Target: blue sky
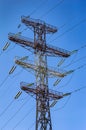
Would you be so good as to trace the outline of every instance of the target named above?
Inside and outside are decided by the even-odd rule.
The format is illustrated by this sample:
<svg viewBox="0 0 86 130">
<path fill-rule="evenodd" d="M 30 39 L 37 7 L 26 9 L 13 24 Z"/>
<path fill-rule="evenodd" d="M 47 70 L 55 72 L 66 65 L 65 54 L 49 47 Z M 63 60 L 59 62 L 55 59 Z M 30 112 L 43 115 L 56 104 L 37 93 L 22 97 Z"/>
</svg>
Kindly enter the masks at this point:
<svg viewBox="0 0 86 130">
<path fill-rule="evenodd" d="M 16 33 L 21 31 L 25 29 L 25 25 L 24 27 L 23 23 L 20 29 L 16 27 L 21 23 L 20 19 L 22 15 L 31 15 L 31 17 L 43 20 L 48 23 L 57 27 L 58 31 L 56 34 L 47 36 L 47 43 L 59 47 L 72 51 L 81 48 L 78 52 L 65 60 L 64 64 L 59 68 L 69 70 L 75 69 L 80 66 L 86 64 L 86 49 L 85 47 L 81 49 L 82 46 L 86 45 L 86 35 L 85 37 L 86 31 L 86 0 L 71 0 L 73 1 L 67 0 L 62 1 L 58 6 L 57 3 L 61 2 L 58 0 L 30 0 L 0 0 L 0 49 L 1 53 L 0 58 L 0 111 L 0 130 L 35 130 L 35 99 L 23 92 L 21 96 L 18 100 L 14 100 L 15 96 L 20 89 L 20 81 L 30 82 L 30 83 L 35 81 L 35 78 L 33 74 L 24 70 L 18 66 L 14 73 L 9 76 L 9 71 L 14 64 L 14 60 L 15 56 L 23 56 L 28 55 L 30 60 L 34 57 L 31 52 L 29 52 L 23 48 L 11 42 L 11 44 L 6 51 L 2 52 L 2 49 L 8 40 L 8 33 L 11 32 Z M 53 130 L 60 130 L 58 129 L 65 130 L 86 130 L 86 89 L 80 91 L 71 95 L 70 99 L 66 98 L 60 101 L 51 109 L 51 113 Z M 66 93 L 82 87 L 86 85 L 86 79 L 85 81 L 86 73 L 86 65 L 80 69 L 76 70 L 73 74 L 71 74 L 66 77 L 59 83 L 57 87 L 54 87 L 53 84 L 57 78 L 49 78 L 49 88 L 58 91 Z M 61 58 L 57 57 L 48 58 L 48 65 L 51 66 L 56 67 Z M 25 37 L 33 38 L 33 32 L 29 30 L 23 31 L 22 35 L 27 36 Z M 76 60 L 81 59 L 78 61 Z M 71 64 L 68 66 L 66 65 Z M 63 108 L 64 109 L 58 109 Z"/>
</svg>

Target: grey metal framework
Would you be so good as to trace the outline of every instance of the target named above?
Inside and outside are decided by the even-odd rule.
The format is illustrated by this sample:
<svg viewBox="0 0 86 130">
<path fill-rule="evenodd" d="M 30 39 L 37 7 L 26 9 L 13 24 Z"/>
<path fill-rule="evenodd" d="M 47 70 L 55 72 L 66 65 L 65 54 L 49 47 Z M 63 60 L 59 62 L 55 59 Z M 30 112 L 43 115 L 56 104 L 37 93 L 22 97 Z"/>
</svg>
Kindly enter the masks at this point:
<svg viewBox="0 0 86 130">
<path fill-rule="evenodd" d="M 52 100 L 59 100 L 59 99 L 64 97 L 63 93 L 58 92 L 50 90 L 48 87 L 48 79 L 49 75 L 57 76 L 58 77 L 62 77 L 66 76 L 66 74 L 65 72 L 61 72 L 57 70 L 55 70 L 48 68 L 47 63 L 47 56 L 56 56 L 65 57 L 65 58 L 70 56 L 70 52 L 66 50 L 56 47 L 46 44 L 46 34 L 54 33 L 57 32 L 57 28 L 48 24 L 47 25 L 44 21 L 38 20 L 33 19 L 29 17 L 22 16 L 21 18 L 21 22 L 25 24 L 28 28 L 32 29 L 34 33 L 34 40 L 26 38 L 20 35 L 12 34 L 14 33 L 9 33 L 8 37 L 9 39 L 10 40 L 16 43 L 29 50 L 33 50 L 33 52 L 35 56 L 34 64 L 30 63 L 23 62 L 22 60 L 18 59 L 14 62 L 24 68 L 26 68 L 31 69 L 35 71 L 36 83 L 30 87 L 25 83 L 21 83 L 21 89 L 28 93 L 28 94 L 31 93 L 36 96 L 36 126 L 35 130 L 52 130 L 51 116 L 50 111 L 50 106 L 49 101 Z"/>
</svg>

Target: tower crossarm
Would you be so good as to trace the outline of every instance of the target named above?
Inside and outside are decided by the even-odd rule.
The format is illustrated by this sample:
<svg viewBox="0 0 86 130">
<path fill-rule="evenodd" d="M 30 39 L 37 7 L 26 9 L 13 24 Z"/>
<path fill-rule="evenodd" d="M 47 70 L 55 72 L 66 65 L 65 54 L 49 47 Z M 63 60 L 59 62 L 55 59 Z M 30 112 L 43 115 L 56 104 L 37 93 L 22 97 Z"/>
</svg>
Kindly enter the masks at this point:
<svg viewBox="0 0 86 130">
<path fill-rule="evenodd" d="M 23 47 L 27 49 L 28 50 L 30 48 L 34 48 L 33 40 L 20 35 L 15 34 L 13 33 L 9 33 L 8 36 L 9 40 L 10 40 L 16 43 L 17 44 L 18 44 Z"/>
<path fill-rule="evenodd" d="M 32 93 L 34 95 L 35 94 L 36 95 L 41 94 L 45 96 L 47 98 L 45 99 L 54 100 L 58 100 L 62 98 L 63 98 L 63 93 L 62 92 L 58 92 L 53 90 L 49 90 L 47 91 L 49 92 L 45 91 L 44 87 L 42 88 L 39 87 L 41 86 L 36 86 L 34 85 L 30 87 L 28 87 L 28 83 L 21 82 L 20 85 L 22 90 L 29 94 L 30 93 Z"/>
<path fill-rule="evenodd" d="M 57 56 L 57 55 L 61 57 L 69 57 L 70 55 L 70 51 L 57 47 L 47 44 L 46 47 L 46 54 L 47 52 L 49 56 L 50 55 Z"/>
<path fill-rule="evenodd" d="M 15 60 L 15 62 L 16 64 L 22 66 L 20 67 L 31 69 L 40 73 L 47 73 L 49 77 L 51 76 L 62 77 L 66 76 L 66 73 L 68 72 L 66 72 L 62 70 L 62 71 L 58 69 L 57 72 L 55 69 L 47 68 L 47 72 L 45 72 L 45 69 L 41 66 L 36 66 L 30 63 L 27 63 L 20 60 Z"/>
<path fill-rule="evenodd" d="M 20 45 L 28 50 L 32 49 L 35 50 L 33 49 L 42 51 L 46 54 L 44 55 L 51 56 L 56 56 L 65 57 L 69 57 L 71 53 L 71 52 L 61 48 L 57 47 L 47 44 L 46 43 L 45 47 L 42 47 L 44 46 L 39 43 L 38 42 L 34 43 L 34 40 L 31 39 L 23 36 L 12 33 L 9 33 L 8 36 L 9 40 L 14 41 L 12 42 L 16 42 L 15 43 Z"/>
<path fill-rule="evenodd" d="M 46 23 L 44 21 L 37 19 L 33 19 L 28 16 L 29 17 L 23 16 L 21 18 L 21 22 L 25 24 L 26 26 L 35 28 L 39 28 L 40 26 L 40 29 L 44 29 L 45 28 L 46 33 L 53 33 L 57 32 L 57 28 L 56 27 Z"/>
</svg>

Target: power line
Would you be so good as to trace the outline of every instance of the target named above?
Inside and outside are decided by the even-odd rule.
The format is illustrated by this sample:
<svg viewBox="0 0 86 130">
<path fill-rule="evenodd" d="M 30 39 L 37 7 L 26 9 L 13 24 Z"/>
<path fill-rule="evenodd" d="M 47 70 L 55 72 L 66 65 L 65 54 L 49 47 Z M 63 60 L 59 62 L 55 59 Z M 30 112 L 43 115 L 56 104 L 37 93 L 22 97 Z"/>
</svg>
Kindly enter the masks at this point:
<svg viewBox="0 0 86 130">
<path fill-rule="evenodd" d="M 12 50 L 17 46 L 15 45 L 11 48 L 7 50 L 9 51 L 5 52 L 6 53 L 7 53 Z"/>
<path fill-rule="evenodd" d="M 3 97 L 4 96 L 4 92 L 6 96 L 7 93 L 8 91 L 10 95 L 10 91 L 9 91 L 10 87 L 13 88 L 11 87 L 15 82 L 16 80 L 16 78 L 14 82 L 14 80 L 11 81 L 9 85 L 7 85 L 7 84 L 3 86 L 4 87 L 5 86 L 6 90 L 5 90 L 1 93 L 0 97 Z M 14 76 L 10 79 L 15 78 L 15 75 Z M 17 77 L 18 75 L 19 74 L 16 75 Z M 6 82 L 5 80 L 4 82 Z M 3 85 L 3 84 L 2 83 L 2 85 Z M 9 86 L 9 89 L 8 88 Z"/>
<path fill-rule="evenodd" d="M 77 70 L 81 69 L 86 66 L 86 64 L 82 64 L 82 65 L 78 67 L 67 72 L 64 74 L 70 74 L 76 71 Z"/>
<path fill-rule="evenodd" d="M 17 99 L 17 101 L 24 101 L 28 96 L 27 94 L 27 96 L 23 98 Z"/>
<path fill-rule="evenodd" d="M 67 82 L 63 85 L 58 87 L 58 89 L 62 88 L 66 86 L 70 83 L 73 78 L 74 73 L 73 73 Z"/>
<path fill-rule="evenodd" d="M 26 100 L 20 107 L 9 119 L 8 121 L 7 119 L 7 121 L 3 126 L 1 129 L 5 128 L 8 124 L 19 112 L 27 102 L 29 100 Z"/>
<path fill-rule="evenodd" d="M 80 66 L 75 69 L 76 70 L 81 69 L 86 66 L 86 64 L 84 64 Z"/>
<path fill-rule="evenodd" d="M 84 48 L 86 48 L 86 44 L 77 49 L 79 51 Z"/>
<path fill-rule="evenodd" d="M 12 81 L 9 85 L 5 85 L 6 90 L 3 91 L 3 93 L 1 93 L 0 98 L 4 96 L 4 93 L 6 97 L 7 91 L 9 92 L 11 91 L 9 91 L 10 87 L 16 82 L 12 80 Z M 9 86 L 9 89 L 8 88 Z"/>
<path fill-rule="evenodd" d="M 54 112 L 62 109 L 67 105 L 71 97 L 71 95 L 70 95 L 62 107 L 60 107 L 54 110 Z"/>
<path fill-rule="evenodd" d="M 83 57 L 82 57 L 78 59 L 72 63 L 70 64 L 74 64 L 84 59 L 86 59 L 86 56 L 85 56 Z"/>
<path fill-rule="evenodd" d="M 0 113 L 0 118 L 4 113 L 5 115 L 5 113 L 13 103 L 14 101 L 14 99 L 13 99 L 4 110 Z"/>
<path fill-rule="evenodd" d="M 13 103 L 14 102 L 14 98 L 1 113 L 0 114 L 0 118 L 4 113 L 5 115 L 5 113 Z M 6 79 L 6 77 L 4 81 L 5 83 Z M 3 86 L 3 81 L 2 84 Z M 8 78 L 8 77 L 7 76 L 7 78 Z M 13 85 L 13 82 L 12 83 Z M 11 86 L 11 85 L 10 84 L 10 86 Z M 6 92 L 7 92 L 7 91 L 6 90 Z M 2 96 L 3 96 L 3 95 L 2 94 Z"/>
<path fill-rule="evenodd" d="M 28 17 L 32 16 L 35 12 L 36 14 L 37 9 L 38 10 L 48 2 L 48 0 L 45 0 L 39 4 L 38 7 L 37 7 L 29 14 L 30 15 L 26 17 Z M 21 31 L 21 33 L 22 33 L 28 29 L 28 27 L 26 28 Z M 18 27 L 19 29 L 21 26 L 21 24 L 19 24 Z"/>
<path fill-rule="evenodd" d="M 10 75 L 15 71 L 16 67 L 17 66 L 13 65 L 8 74 L 5 78 L 0 85 L 0 89 L 2 87 L 4 83 L 5 83 Z"/>
<path fill-rule="evenodd" d="M 7 80 L 9 76 L 8 74 L 1 83 L 0 85 L 0 89 Z"/>
<path fill-rule="evenodd" d="M 54 6 L 41 16 L 40 18 L 42 18 L 46 16 L 48 15 L 46 14 L 48 14 L 53 10 L 64 2 L 64 0 L 60 0 L 60 2 L 59 2 Z"/>
<path fill-rule="evenodd" d="M 72 91 L 71 94 L 75 93 L 84 89 L 86 89 L 86 86 L 84 86 L 80 88 Z"/>
<path fill-rule="evenodd" d="M 34 107 L 32 107 L 25 115 L 14 127 L 13 130 L 24 120 L 28 115 L 29 117 L 29 114 L 33 111 Z"/>
<path fill-rule="evenodd" d="M 73 91 L 68 93 L 69 95 L 68 99 L 67 100 L 63 106 L 54 110 L 55 111 L 63 109 L 67 104 L 72 94 L 82 90 L 85 89 L 86 89 L 86 86 L 84 86 L 78 89 L 74 90 Z"/>
<path fill-rule="evenodd" d="M 62 24 L 59 28 L 57 26 L 57 30 L 58 28 L 59 30 L 63 28 L 65 25 L 66 24 Z M 51 34 L 47 40 L 49 43 L 49 41 L 54 35 L 55 34 Z"/>
<path fill-rule="evenodd" d="M 72 80 L 74 72 L 77 70 L 81 69 L 86 66 L 86 64 L 84 64 L 80 66 L 75 69 L 73 69 L 67 72 L 64 73 L 67 74 L 71 74 L 72 72 L 72 75 L 66 84 L 62 86 L 59 86 L 59 88 L 61 88 L 68 85 L 71 80 Z M 57 79 L 54 84 L 57 84 L 55 85 L 54 85 L 55 87 L 60 81 L 62 81 Z"/>
<path fill-rule="evenodd" d="M 71 31 L 83 23 L 85 23 L 86 21 L 86 19 L 85 19 L 81 20 L 81 21 L 70 28 L 68 29 L 64 32 L 49 42 L 55 41 L 59 38 L 66 34 L 67 33 Z"/>
<path fill-rule="evenodd" d="M 49 0 L 44 0 L 44 1 L 39 4 L 41 5 L 37 5 L 39 6 L 35 8 L 30 14 L 30 16 L 34 14 L 35 12 L 36 14 L 36 11 L 40 9 L 40 7 L 41 9 L 43 5 L 44 6 L 48 1 Z"/>
<path fill-rule="evenodd" d="M 81 69 L 86 66 L 86 64 L 84 64 L 74 69 L 68 71 L 63 74 L 65 75 L 70 74 L 75 72 L 77 70 Z M 62 79 L 57 79 L 54 84 L 55 87 L 61 80 Z M 72 75 L 71 77 L 67 83 L 67 85 L 72 78 Z M 63 87 L 62 85 L 61 87 Z"/>
<path fill-rule="evenodd" d="M 13 78 L 19 75 L 23 72 L 24 69 L 22 69 L 14 75 L 13 74 Z"/>
<path fill-rule="evenodd" d="M 76 55 L 77 57 L 78 51 L 80 51 L 82 49 L 86 48 L 86 45 L 84 45 L 79 48 L 71 52 L 71 53 L 75 53 L 75 55 L 72 61 L 67 65 L 63 66 L 63 68 L 65 68 L 77 62 L 86 58 L 86 56 L 83 57 L 78 59 L 78 60 L 75 61 Z"/>
<path fill-rule="evenodd" d="M 86 59 L 86 56 L 82 57 L 78 59 L 77 60 L 72 62 L 67 65 L 63 66 L 63 68 L 65 68 L 71 65 L 83 60 L 84 59 Z"/>
<path fill-rule="evenodd" d="M 74 19 L 78 16 L 73 16 L 75 17 L 69 18 L 71 19 L 67 21 L 58 27 L 56 28 L 59 30 L 63 28 L 72 21 L 74 21 Z M 53 34 L 49 37 L 49 42 L 50 40 L 54 35 L 55 34 Z"/>
<path fill-rule="evenodd" d="M 79 51 L 75 50 L 71 52 L 72 54 L 71 55 L 75 53 L 74 57 L 68 65 L 65 66 L 68 66 L 73 63 L 78 53 L 78 52 Z M 60 59 L 62 60 L 58 63 L 58 67 L 62 65 L 65 61 L 64 57 L 63 59 Z M 63 68 L 65 68 L 64 65 Z"/>
</svg>

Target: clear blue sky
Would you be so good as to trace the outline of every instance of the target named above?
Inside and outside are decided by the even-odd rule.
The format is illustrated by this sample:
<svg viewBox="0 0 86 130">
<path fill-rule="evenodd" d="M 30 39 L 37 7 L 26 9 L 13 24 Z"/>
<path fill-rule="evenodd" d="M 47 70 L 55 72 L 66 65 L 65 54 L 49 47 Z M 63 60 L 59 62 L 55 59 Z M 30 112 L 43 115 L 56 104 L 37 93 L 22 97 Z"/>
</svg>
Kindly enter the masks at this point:
<svg viewBox="0 0 86 130">
<path fill-rule="evenodd" d="M 58 32 L 55 34 L 47 37 L 47 42 L 52 45 L 66 49 L 71 51 L 77 49 L 78 49 L 86 44 L 86 0 L 66 0 L 62 1 L 59 5 L 56 4 L 60 2 L 60 0 L 23 0 L 0 0 L 0 51 L 2 52 L 3 47 L 8 40 L 8 33 L 11 32 L 16 33 L 21 31 L 26 27 L 22 24 L 20 29 L 17 28 L 20 22 L 21 15 L 31 15 L 31 17 L 43 20 L 49 24 L 54 25 L 58 28 Z M 33 55 L 25 49 L 18 46 L 11 42 L 11 44 L 7 50 L 0 55 L 0 130 L 12 130 L 15 128 L 14 130 L 35 130 L 35 99 L 23 92 L 22 96 L 18 100 L 14 100 L 14 97 L 20 89 L 20 81 L 30 82 L 30 83 L 35 81 L 34 75 L 24 70 L 18 66 L 13 74 L 8 76 L 8 73 L 11 68 L 14 64 L 14 60 L 15 56 L 22 56 L 29 55 L 30 61 L 33 57 Z M 86 88 L 80 91 L 71 95 L 71 97 L 67 103 L 68 97 L 60 101 L 51 109 L 51 113 L 53 130 L 86 130 Z M 80 69 L 75 71 L 74 73 L 66 77 L 59 83 L 57 87 L 54 87 L 53 84 L 55 82 L 56 78 L 49 79 L 49 88 L 62 92 L 66 93 L 82 87 L 86 85 L 86 65 Z M 74 69 L 86 63 L 86 48 L 78 50 L 78 53 L 73 55 L 67 59 L 61 67 L 61 69 L 69 70 Z M 52 66 L 57 67 L 58 62 L 61 58 L 56 57 L 56 58 L 48 58 L 49 63 L 48 65 Z M 28 29 L 21 34 L 25 36 L 33 38 L 33 33 Z M 65 68 L 63 67 L 71 63 L 71 65 Z M 65 103 L 67 105 L 62 109 L 57 109 L 63 107 Z M 81 59 L 77 62 L 75 62 L 79 59 Z M 7 76 L 9 77 L 5 80 Z M 4 80 L 6 81 L 3 83 Z"/>
</svg>

